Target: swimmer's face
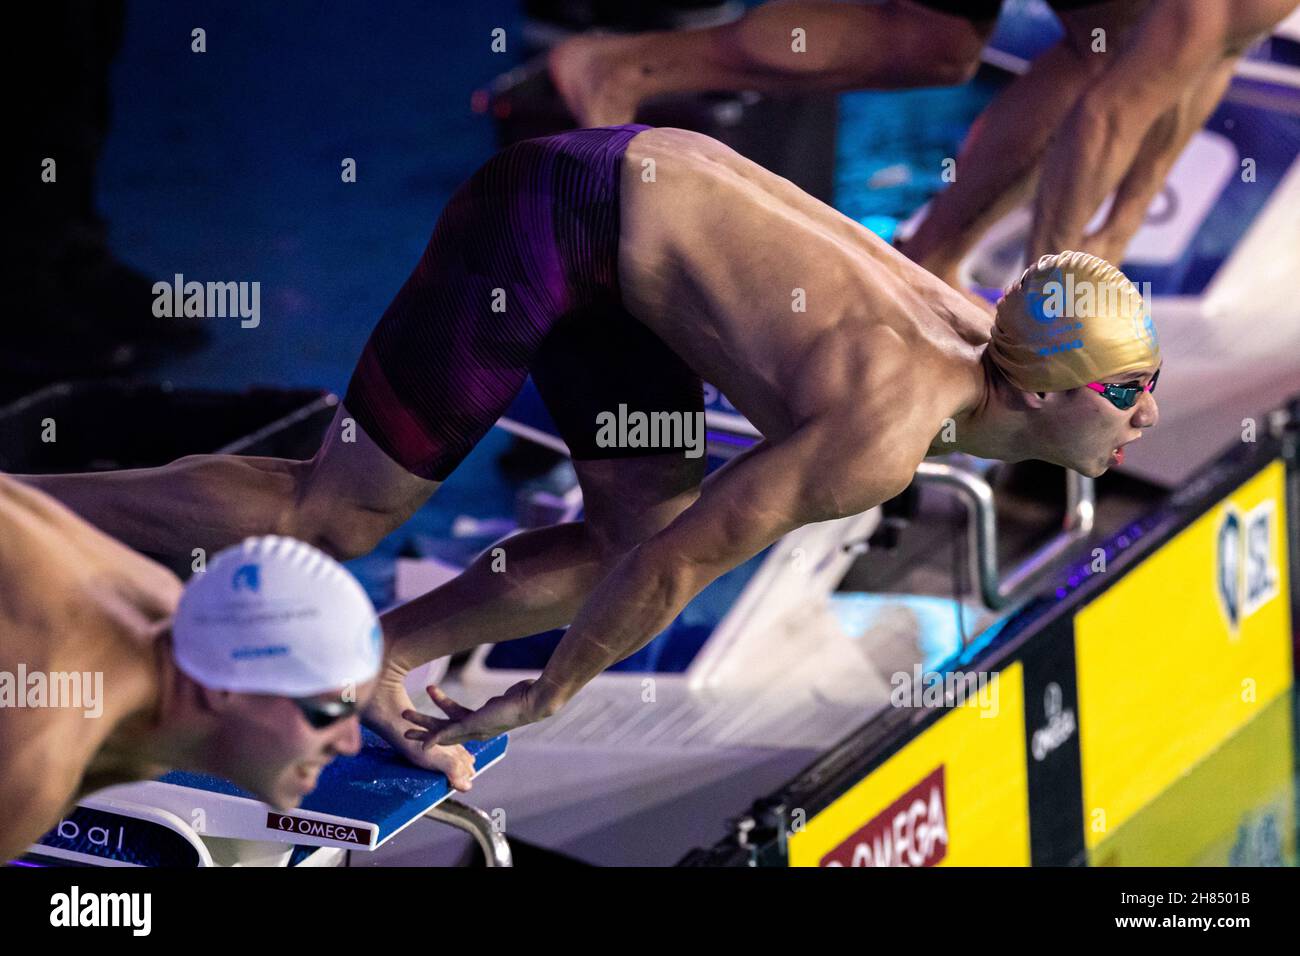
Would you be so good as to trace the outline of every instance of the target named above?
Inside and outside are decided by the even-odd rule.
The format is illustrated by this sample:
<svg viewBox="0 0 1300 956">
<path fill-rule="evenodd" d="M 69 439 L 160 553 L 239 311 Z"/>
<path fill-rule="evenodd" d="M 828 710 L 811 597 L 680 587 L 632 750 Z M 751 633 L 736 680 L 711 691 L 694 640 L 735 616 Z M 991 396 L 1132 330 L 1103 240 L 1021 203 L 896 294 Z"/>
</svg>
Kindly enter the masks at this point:
<svg viewBox="0 0 1300 956">
<path fill-rule="evenodd" d="M 1091 477 L 1098 477 L 1112 467 L 1123 464 L 1125 446 L 1141 437 L 1143 430 L 1157 424 L 1160 413 L 1153 393 L 1142 392 L 1133 406 L 1127 409 L 1119 409 L 1099 393 L 1085 386 L 1067 391 L 1048 394 L 1045 410 L 1050 410 L 1048 443 L 1052 450 L 1045 458 Z M 1157 369 L 1151 367 L 1110 380 L 1114 384 L 1133 384 L 1145 387 Z"/>
<path fill-rule="evenodd" d="M 278 809 L 290 809 L 297 806 L 316 786 L 321 770 L 337 756 L 355 755 L 362 748 L 358 714 L 373 694 L 376 681 L 372 680 L 351 691 L 342 691 L 304 699 L 308 710 L 355 701 L 355 710 L 323 727 L 314 727 L 303 710 L 293 699 L 266 695 L 238 694 L 239 705 L 225 710 L 222 739 L 229 770 L 225 773 L 232 781 Z"/>
</svg>

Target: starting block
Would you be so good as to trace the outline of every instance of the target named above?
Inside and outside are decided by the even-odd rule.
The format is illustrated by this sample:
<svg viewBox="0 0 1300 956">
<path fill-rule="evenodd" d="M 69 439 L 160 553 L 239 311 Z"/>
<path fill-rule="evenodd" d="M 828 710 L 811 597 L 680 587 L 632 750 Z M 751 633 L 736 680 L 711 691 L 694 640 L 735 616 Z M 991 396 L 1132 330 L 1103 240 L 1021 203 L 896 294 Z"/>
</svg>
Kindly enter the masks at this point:
<svg viewBox="0 0 1300 956">
<path fill-rule="evenodd" d="M 180 772 L 170 773 L 157 780 L 110 787 L 86 798 L 30 849 L 20 862 L 27 865 L 156 866 L 340 866 L 347 851 L 374 851 L 419 819 L 427 817 L 468 832 L 475 838 L 489 866 L 511 866 L 510 850 L 504 835 L 485 812 L 451 799 L 452 790 L 445 775 L 412 766 L 369 730 L 363 730 L 363 750 L 355 757 L 334 759 L 322 772 L 316 789 L 295 809 L 280 812 L 218 777 Z M 504 757 L 508 739 L 505 735 L 467 745 L 478 775 Z"/>
</svg>

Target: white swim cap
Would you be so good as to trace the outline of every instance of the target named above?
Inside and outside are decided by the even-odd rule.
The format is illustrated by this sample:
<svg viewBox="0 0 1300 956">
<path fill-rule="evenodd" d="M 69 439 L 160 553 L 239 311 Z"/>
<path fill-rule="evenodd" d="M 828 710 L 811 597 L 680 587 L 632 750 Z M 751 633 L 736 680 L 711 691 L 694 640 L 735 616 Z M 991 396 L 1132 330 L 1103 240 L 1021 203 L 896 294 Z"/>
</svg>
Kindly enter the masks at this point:
<svg viewBox="0 0 1300 956">
<path fill-rule="evenodd" d="M 217 689 L 292 697 L 307 697 L 361 684 L 379 673 L 383 654 L 381 629 L 374 607 L 359 582 L 338 562 L 312 546 L 288 537 L 265 536 L 251 538 L 219 552 L 184 588 L 173 622 L 174 657 L 180 669 L 200 684 Z"/>
</svg>

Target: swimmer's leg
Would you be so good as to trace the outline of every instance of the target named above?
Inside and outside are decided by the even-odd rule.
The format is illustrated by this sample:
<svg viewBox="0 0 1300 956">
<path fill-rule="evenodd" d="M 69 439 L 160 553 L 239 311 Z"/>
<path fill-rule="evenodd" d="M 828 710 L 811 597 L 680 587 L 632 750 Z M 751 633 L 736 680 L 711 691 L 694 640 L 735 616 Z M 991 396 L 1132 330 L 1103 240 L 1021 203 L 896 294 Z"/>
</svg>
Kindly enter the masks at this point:
<svg viewBox="0 0 1300 956">
<path fill-rule="evenodd" d="M 390 655 L 403 674 L 413 666 L 482 643 L 510 640 L 568 624 L 595 585 L 632 549 L 664 528 L 696 499 L 706 466 L 703 393 L 700 378 L 647 327 L 619 305 L 608 304 L 575 311 L 556 323 L 532 359 L 532 378 L 572 456 L 583 495 L 584 520 L 514 535 L 483 554 L 456 579 L 385 617 L 385 632 L 393 643 Z M 667 413 L 683 423 L 680 450 L 608 449 L 596 440 L 601 412 L 623 406 L 644 413 Z M 688 447 L 690 423 L 698 423 L 695 445 Z"/>
<path fill-rule="evenodd" d="M 973 21 L 897 0 L 880 3 L 828 2 L 821 0 L 764 3 L 733 22 L 705 29 L 653 32 L 630 36 L 580 35 L 559 46 L 550 57 L 551 76 L 580 126 L 601 126 L 632 122 L 639 103 L 656 95 L 709 90 L 748 90 L 783 93 L 958 84 L 972 76 L 995 19 Z M 795 29 L 804 30 L 806 49 L 794 49 Z"/>
<path fill-rule="evenodd" d="M 489 160 L 449 201 L 418 264 L 378 323 L 354 371 L 345 400 L 318 454 L 311 461 L 212 455 L 187 457 L 160 468 L 85 475 L 29 476 L 21 479 L 58 499 L 87 520 L 139 550 L 187 560 L 196 547 L 211 552 L 252 534 L 281 533 L 309 541 L 341 560 L 365 553 L 428 498 L 506 409 L 528 375 L 528 364 L 558 316 L 610 293 L 616 265 L 619 168 L 624 148 L 637 129 L 577 132 L 516 144 Z M 490 310 L 498 299 L 509 306 L 502 314 Z"/>
<path fill-rule="evenodd" d="M 533 359 L 531 376 L 569 450 L 583 495 L 583 520 L 513 535 L 482 554 L 468 569 L 436 590 L 384 616 L 385 632 L 392 643 L 390 655 L 403 674 L 415 665 L 483 643 L 510 640 L 569 624 L 591 590 L 629 551 L 664 528 L 697 498 L 706 467 L 703 393 L 700 378 L 650 330 L 620 306 L 611 305 L 575 311 L 556 324 Z M 682 448 L 670 451 L 604 448 L 597 442 L 599 414 L 622 406 L 644 413 L 665 412 L 683 422 Z M 698 422 L 695 445 L 688 447 L 690 423 Z"/>
<path fill-rule="evenodd" d="M 250 535 L 282 531 L 292 511 L 295 492 L 307 462 L 275 458 L 222 455 L 188 456 L 161 467 L 97 473 L 16 476 L 19 480 L 52 496 L 90 523 L 137 550 L 169 558 L 188 558 L 196 547 L 210 553 Z"/>
<path fill-rule="evenodd" d="M 394 462 L 358 427 L 344 431 L 351 417 L 341 405 L 318 454 L 309 460 L 223 455 L 188 456 L 161 467 L 86 474 L 21 476 L 19 480 L 54 497 L 89 522 L 136 549 L 161 556 L 189 559 L 197 548 L 210 554 L 250 535 L 278 533 L 308 541 L 342 561 L 365 553 L 427 500 L 440 483 L 416 477 Z"/>
</svg>

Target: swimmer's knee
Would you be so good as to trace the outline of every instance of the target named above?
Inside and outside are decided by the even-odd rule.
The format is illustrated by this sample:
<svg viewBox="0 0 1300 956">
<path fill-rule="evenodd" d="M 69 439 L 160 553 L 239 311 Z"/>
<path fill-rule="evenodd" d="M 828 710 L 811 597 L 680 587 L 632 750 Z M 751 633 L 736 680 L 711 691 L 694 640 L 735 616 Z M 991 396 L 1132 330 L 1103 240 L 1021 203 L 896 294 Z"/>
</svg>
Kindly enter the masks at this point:
<svg viewBox="0 0 1300 956">
<path fill-rule="evenodd" d="M 339 561 L 345 561 L 368 554 L 397 525 L 389 515 L 336 503 L 334 507 L 326 509 L 296 509 L 287 516 L 280 532 L 313 545 Z"/>
<path fill-rule="evenodd" d="M 313 461 L 297 462 L 293 472 L 296 492 L 280 517 L 276 532 L 312 544 L 341 562 L 367 554 L 388 534 L 401 524 L 405 517 L 386 509 L 365 507 L 313 487 Z"/>
</svg>

